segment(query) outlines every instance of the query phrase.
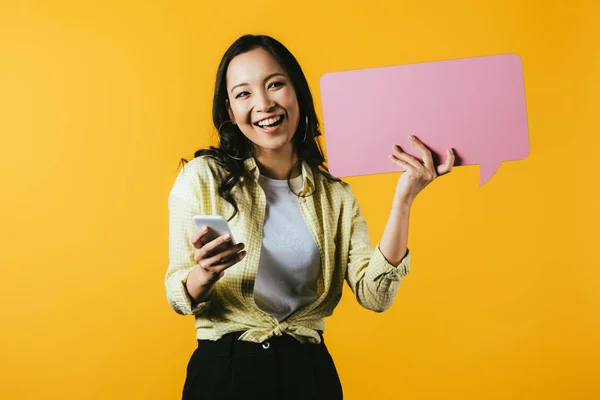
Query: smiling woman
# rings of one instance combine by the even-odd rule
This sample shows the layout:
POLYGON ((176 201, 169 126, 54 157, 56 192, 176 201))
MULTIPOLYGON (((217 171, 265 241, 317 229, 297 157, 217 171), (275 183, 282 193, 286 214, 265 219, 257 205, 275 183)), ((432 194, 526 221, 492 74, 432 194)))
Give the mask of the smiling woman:
POLYGON ((268 36, 245 35, 232 44, 223 56, 217 71, 213 103, 213 123, 219 134, 220 147, 197 150, 194 157, 210 156, 224 166, 228 176, 220 183, 219 194, 233 205, 234 213, 228 217, 233 218, 238 211, 237 203, 229 192, 238 182, 243 172, 243 160, 254 157, 263 175, 278 179, 292 178, 299 174, 302 160, 328 180, 340 181, 329 174, 324 164, 325 158, 316 138, 322 135, 308 84, 301 67, 295 57, 282 43, 268 36), (275 122, 268 119, 281 117, 280 128, 266 126, 275 122))
POLYGON ((296 133, 299 120, 299 106, 293 83, 282 67, 270 53, 261 48, 257 48, 234 58, 229 65, 226 76, 228 96, 231 100, 226 101, 229 116, 233 124, 237 125, 240 130, 254 145, 256 161, 268 170, 272 178, 278 178, 276 164, 297 163, 297 156, 294 151, 292 140, 296 133))
POLYGON ((380 313, 391 306, 402 279, 409 272, 410 258, 407 246, 409 212, 415 196, 437 176, 450 171, 454 158, 450 152, 445 165, 434 167, 430 151, 415 138, 411 139, 423 155, 422 161, 395 148, 392 159, 404 172, 399 180, 389 219, 381 241, 375 248, 371 247, 366 223, 349 185, 330 175, 324 164, 325 159, 316 139, 321 133, 308 83, 296 59, 283 44, 270 37, 246 35, 237 40, 226 52, 218 68, 213 105, 213 122, 219 134, 220 146, 196 151, 194 160, 186 162, 175 182, 169 197, 170 221, 170 262, 165 279, 167 298, 175 312, 195 315, 198 347, 189 361, 183 399, 342 399, 342 389, 335 365, 324 343, 324 318, 332 314, 341 297, 343 282, 347 283, 363 307, 380 313), (197 214, 226 216, 237 243, 217 252, 217 248, 232 241, 228 235, 207 241, 209 229, 195 230, 191 219, 197 214))

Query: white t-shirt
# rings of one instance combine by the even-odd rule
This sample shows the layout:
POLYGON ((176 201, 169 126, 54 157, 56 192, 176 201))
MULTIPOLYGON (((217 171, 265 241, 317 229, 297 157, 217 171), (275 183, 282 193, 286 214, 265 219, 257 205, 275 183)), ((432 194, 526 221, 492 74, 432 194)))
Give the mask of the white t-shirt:
MULTIPOLYGON (((272 315, 281 322, 295 311, 317 300, 317 284, 321 271, 320 253, 312 235, 302 216, 297 196, 290 190, 287 180, 274 180, 261 175, 258 180, 266 196, 266 212, 263 229, 263 239, 260 260, 255 282, 254 295, 257 306, 267 313, 272 315)), ((303 182, 302 175, 289 181, 295 193, 302 189, 303 182)))

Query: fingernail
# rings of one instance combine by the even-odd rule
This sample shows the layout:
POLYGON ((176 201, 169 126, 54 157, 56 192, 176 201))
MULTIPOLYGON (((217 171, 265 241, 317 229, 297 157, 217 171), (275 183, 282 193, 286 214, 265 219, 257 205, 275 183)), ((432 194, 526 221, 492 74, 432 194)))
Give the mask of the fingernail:
POLYGON ((412 139, 416 138, 415 137, 413 134, 409 134, 409 138, 412 139))
POLYGON ((232 237, 228 234, 224 236, 225 241, 226 240, 228 240, 232 237))
POLYGON ((204 227, 201 229, 201 233, 204 233, 208 231, 208 227, 204 226, 206 227, 204 227))

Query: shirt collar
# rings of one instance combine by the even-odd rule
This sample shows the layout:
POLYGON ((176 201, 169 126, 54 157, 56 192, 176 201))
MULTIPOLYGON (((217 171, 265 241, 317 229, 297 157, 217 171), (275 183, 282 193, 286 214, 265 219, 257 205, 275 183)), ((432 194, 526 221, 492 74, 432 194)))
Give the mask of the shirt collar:
MULTIPOLYGON (((311 192, 315 189, 314 181, 314 177, 312 169, 306 161, 302 160, 301 164, 302 168, 303 184, 303 188, 300 193, 301 195, 305 192, 311 192)), ((255 158, 251 156, 244 160, 244 166, 245 170, 249 172, 254 178, 257 182, 260 175, 260 171, 256 163, 255 158)))

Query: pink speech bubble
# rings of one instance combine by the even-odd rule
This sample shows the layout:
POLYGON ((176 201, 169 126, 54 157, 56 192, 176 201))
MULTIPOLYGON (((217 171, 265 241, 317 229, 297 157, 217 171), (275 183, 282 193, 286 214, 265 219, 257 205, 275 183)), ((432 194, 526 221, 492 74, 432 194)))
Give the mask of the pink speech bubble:
POLYGON ((342 177, 395 172, 400 170, 388 157, 397 143, 406 153, 422 158, 421 154, 409 143, 408 134, 412 133, 428 146, 438 163, 446 160, 446 149, 452 147, 457 157, 455 165, 480 165, 480 186, 489 180, 504 161, 521 160, 528 156, 530 150, 521 58, 515 54, 498 55, 330 73, 323 74, 320 82, 328 163, 331 174, 342 177))

